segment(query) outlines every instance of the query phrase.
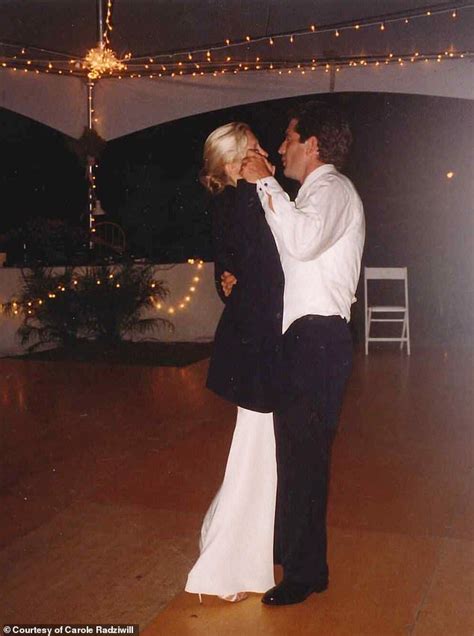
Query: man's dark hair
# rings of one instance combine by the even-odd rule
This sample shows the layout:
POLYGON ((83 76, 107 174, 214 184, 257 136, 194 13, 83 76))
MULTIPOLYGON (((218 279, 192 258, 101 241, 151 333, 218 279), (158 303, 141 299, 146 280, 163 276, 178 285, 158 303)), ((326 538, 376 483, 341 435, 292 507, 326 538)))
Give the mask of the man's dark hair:
POLYGON ((352 141, 352 135, 347 121, 343 114, 338 108, 319 101, 310 101, 296 107, 290 113, 291 119, 295 118, 297 122, 295 129, 303 143, 311 136, 315 136, 318 141, 319 157, 322 162, 334 164, 339 170, 343 166, 349 152, 352 141))

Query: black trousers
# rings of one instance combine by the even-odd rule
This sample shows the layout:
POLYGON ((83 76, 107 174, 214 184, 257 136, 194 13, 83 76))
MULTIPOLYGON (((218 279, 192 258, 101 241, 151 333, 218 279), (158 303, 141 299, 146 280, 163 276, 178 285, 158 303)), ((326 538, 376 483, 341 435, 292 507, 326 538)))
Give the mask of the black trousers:
POLYGON ((283 566, 285 578, 309 584, 320 584, 328 579, 326 517, 331 448, 336 428, 345 387, 350 373, 352 361, 352 341, 346 321, 338 316, 307 315, 295 321, 283 335, 281 374, 282 395, 274 414, 278 480, 275 527, 275 561, 283 566))

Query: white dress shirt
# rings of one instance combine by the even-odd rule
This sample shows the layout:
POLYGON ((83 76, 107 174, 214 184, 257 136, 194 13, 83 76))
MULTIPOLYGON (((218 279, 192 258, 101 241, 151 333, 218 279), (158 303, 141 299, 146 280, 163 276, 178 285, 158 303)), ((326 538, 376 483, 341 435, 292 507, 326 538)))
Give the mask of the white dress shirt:
POLYGON ((339 315, 349 321, 351 308, 360 273, 360 266, 365 234, 365 224, 362 203, 351 181, 343 175, 331 164, 324 164, 309 174, 302 185, 294 203, 273 176, 257 181, 257 190, 265 212, 267 221, 273 233, 280 255, 285 278, 283 332, 297 319, 308 314, 325 315, 339 315))

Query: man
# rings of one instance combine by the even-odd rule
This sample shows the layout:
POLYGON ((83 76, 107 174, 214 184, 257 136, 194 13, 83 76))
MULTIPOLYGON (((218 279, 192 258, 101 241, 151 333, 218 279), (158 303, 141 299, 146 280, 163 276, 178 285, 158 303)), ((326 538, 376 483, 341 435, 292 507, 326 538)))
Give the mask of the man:
POLYGON ((267 220, 276 240, 285 276, 282 353, 282 397, 274 413, 278 476, 278 484, 275 529, 275 558, 283 567, 283 581, 264 595, 262 602, 268 605, 286 605, 304 601, 311 593, 324 591, 328 585, 326 514, 331 445, 351 365, 352 345, 347 324, 359 276, 365 229, 362 203, 352 183, 338 171, 348 152, 352 139, 349 127, 339 112, 324 104, 312 102, 295 112, 288 126, 285 139, 279 149, 286 176, 299 182, 301 187, 295 201, 291 200, 273 176, 273 170, 267 159, 258 153, 251 153, 244 161, 241 174, 247 181, 255 183, 267 220))

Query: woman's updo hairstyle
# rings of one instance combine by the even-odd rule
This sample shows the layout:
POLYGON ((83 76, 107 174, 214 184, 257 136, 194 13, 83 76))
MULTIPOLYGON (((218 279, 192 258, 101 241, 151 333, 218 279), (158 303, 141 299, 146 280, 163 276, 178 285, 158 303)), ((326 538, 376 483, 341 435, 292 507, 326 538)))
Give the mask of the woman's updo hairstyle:
POLYGON ((203 167, 200 174, 200 182, 213 194, 219 194, 230 182, 225 170, 226 164, 242 161, 246 154, 248 141, 247 132, 251 130, 247 124, 239 122, 232 122, 219 127, 210 134, 205 142, 203 154, 203 167))

